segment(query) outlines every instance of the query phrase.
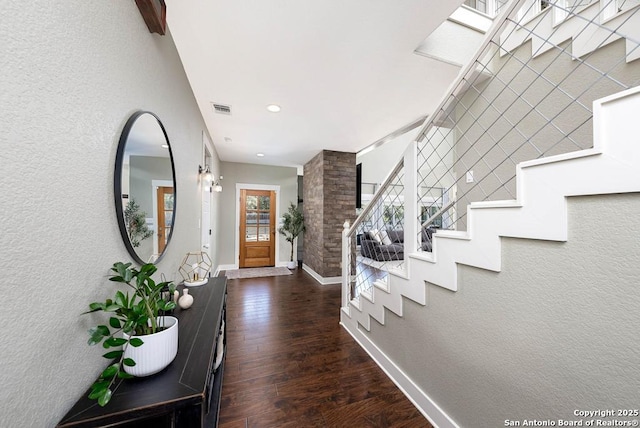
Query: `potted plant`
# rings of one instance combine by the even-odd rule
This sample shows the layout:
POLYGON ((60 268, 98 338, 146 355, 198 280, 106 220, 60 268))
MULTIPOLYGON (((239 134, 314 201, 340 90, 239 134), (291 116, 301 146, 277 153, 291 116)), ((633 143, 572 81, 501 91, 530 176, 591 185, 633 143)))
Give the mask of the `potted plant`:
POLYGON ((103 344, 104 349, 113 348, 102 356, 113 361, 100 375, 91 388, 90 399, 97 399, 100 406, 104 406, 110 401, 115 380, 148 375, 158 372, 171 363, 177 352, 177 318, 160 315, 175 308, 175 303, 166 295, 173 296, 175 288, 172 282, 155 282, 151 277, 158 268, 152 264, 145 264, 138 269, 132 268, 130 263, 116 262, 111 269, 114 273, 108 278, 112 281, 126 284, 133 291, 116 291, 114 299, 108 299, 104 302, 94 302, 90 304, 88 313, 100 311, 106 312, 109 316, 108 325, 99 325, 89 330, 90 337, 88 341, 89 345, 103 344), (151 367, 146 368, 136 364, 136 359, 147 362, 148 357, 140 357, 141 352, 148 352, 159 359, 150 361, 151 367), (166 340, 170 343, 162 345, 166 350, 162 352, 153 349, 154 345, 166 340))
POLYGON ((290 269, 294 269, 296 265, 293 259, 295 239, 305 230, 303 214, 292 201, 287 211, 283 216, 283 221, 282 225, 277 231, 284 236, 287 241, 291 244, 290 260, 286 266, 290 269))
POLYGON ((132 198, 127 204, 124 211, 125 224, 130 240, 132 247, 139 247, 141 242, 153 235, 153 231, 148 228, 145 218, 146 214, 144 211, 140 211, 140 207, 132 198))

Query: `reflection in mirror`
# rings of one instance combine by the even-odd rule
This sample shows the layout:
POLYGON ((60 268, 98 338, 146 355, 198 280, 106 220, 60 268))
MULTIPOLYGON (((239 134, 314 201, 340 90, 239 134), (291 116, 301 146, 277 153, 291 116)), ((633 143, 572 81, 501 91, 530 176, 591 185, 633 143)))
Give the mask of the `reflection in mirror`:
POLYGON ((176 207, 175 174, 169 141, 162 123, 153 113, 141 111, 133 114, 127 122, 121 136, 117 152, 114 185, 114 190, 116 209, 120 231, 130 255, 140 264, 158 261, 163 255, 172 235, 176 207))

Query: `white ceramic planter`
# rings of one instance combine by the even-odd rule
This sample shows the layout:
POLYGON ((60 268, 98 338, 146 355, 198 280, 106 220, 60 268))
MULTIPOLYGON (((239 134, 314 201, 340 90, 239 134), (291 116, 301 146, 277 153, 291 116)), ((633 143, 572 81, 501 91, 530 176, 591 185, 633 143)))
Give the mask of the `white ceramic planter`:
POLYGON ((295 269, 297 265, 295 261, 290 261, 288 262, 287 263, 287 268, 291 270, 295 269))
MULTIPOLYGON (((158 317, 158 325, 164 324, 167 328, 159 332, 150 335, 138 336, 144 343, 140 347, 135 347, 128 345, 124 353, 124 358, 132 358, 137 364, 132 367, 124 366, 124 371, 129 374, 138 377, 142 377, 152 375, 159 372, 169 365, 174 359, 177 353, 178 345, 178 319, 171 316, 158 317)), ((129 339, 129 335, 123 333, 125 339, 129 339)))

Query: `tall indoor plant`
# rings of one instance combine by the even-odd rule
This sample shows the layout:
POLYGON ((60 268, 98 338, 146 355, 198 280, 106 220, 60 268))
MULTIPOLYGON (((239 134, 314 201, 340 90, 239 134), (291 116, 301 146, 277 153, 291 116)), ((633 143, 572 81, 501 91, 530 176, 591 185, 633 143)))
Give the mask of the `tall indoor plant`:
MULTIPOLYGON (((113 361, 92 385, 89 398, 96 399, 101 406, 106 405, 111 398, 113 385, 116 380, 134 377, 127 372, 127 367, 136 367, 136 362, 127 353, 128 347, 137 348, 145 344, 145 336, 151 339, 150 335, 157 334, 165 328, 165 320, 168 329, 175 329, 175 348, 177 352, 177 319, 172 317, 161 317, 162 313, 175 308, 175 303, 170 299, 166 299, 165 291, 172 296, 176 287, 170 282, 155 282, 151 277, 158 268, 152 264, 145 264, 138 269, 131 267, 131 263, 116 262, 112 268, 113 274, 108 278, 112 281, 126 284, 132 290, 116 291, 114 299, 108 299, 104 302, 92 302, 87 313, 102 311, 109 314, 108 325, 99 325, 89 330, 90 337, 88 341, 89 345, 103 344, 104 349, 114 348, 102 356, 113 361), (119 337, 121 332, 123 337, 119 337)), ((174 354, 166 365, 176 358, 174 354)))
POLYGON ((140 206, 132 198, 126 205, 124 212, 125 225, 130 239, 131 245, 134 247, 139 247, 141 242, 153 235, 153 231, 148 228, 145 218, 146 214, 145 212, 140 210, 140 206))
POLYGON ((295 262, 293 261, 294 247, 295 239, 305 230, 303 214, 292 201, 287 211, 283 216, 283 221, 282 225, 278 230, 291 245, 290 260, 288 264, 289 269, 295 268, 295 262))

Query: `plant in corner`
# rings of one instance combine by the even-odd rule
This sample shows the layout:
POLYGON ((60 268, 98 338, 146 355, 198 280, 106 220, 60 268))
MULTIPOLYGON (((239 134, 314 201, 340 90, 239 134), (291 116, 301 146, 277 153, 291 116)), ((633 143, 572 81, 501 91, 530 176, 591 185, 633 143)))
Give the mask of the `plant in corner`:
POLYGON ((144 211, 140 211, 140 207, 132 198, 126 205, 124 212, 124 216, 126 229, 129 235, 130 240, 132 247, 139 247, 141 242, 153 235, 153 231, 148 228, 145 218, 146 214, 144 211))
POLYGON ((303 213, 291 202, 287 212, 283 216, 283 221, 282 225, 278 230, 291 245, 290 261, 288 267, 291 269, 295 267, 295 263, 293 262, 294 244, 296 238, 305 230, 303 213))
POLYGON ((161 282, 157 283, 150 277, 156 272, 157 268, 154 264, 145 264, 138 269, 132 268, 130 263, 116 262, 111 269, 114 273, 108 278, 112 281, 126 284, 132 291, 131 296, 129 290, 124 292, 119 290, 115 293, 114 299, 108 299, 104 302, 94 302, 89 305, 90 310, 84 314, 100 311, 106 312, 109 316, 108 325, 99 325, 89 330, 90 337, 88 341, 89 346, 101 343, 105 349, 111 349, 102 356, 113 361, 100 375, 91 387, 90 399, 97 399, 100 406, 104 406, 110 401, 112 394, 112 387, 116 379, 124 379, 134 377, 125 371, 125 366, 132 367, 136 365, 134 359, 125 357, 125 352, 128 346, 137 347, 143 345, 144 340, 138 337, 155 333, 163 329, 163 324, 157 320, 162 311, 168 311, 175 308, 175 303, 164 299, 163 290, 169 289, 171 296, 176 286, 171 282, 161 282), (122 332, 124 337, 116 337, 122 332))

